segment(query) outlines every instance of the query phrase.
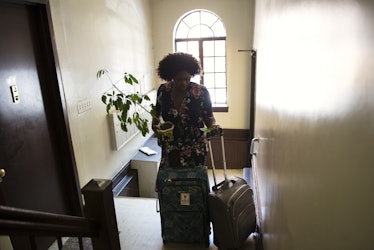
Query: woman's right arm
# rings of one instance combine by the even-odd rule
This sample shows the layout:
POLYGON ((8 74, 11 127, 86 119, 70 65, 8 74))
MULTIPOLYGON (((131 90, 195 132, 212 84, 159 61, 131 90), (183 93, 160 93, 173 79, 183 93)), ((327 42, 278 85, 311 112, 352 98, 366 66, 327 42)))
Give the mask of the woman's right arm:
POLYGON ((161 95, 161 89, 163 85, 164 84, 161 84, 157 91, 155 112, 155 116, 152 117, 152 129, 156 135, 157 137, 158 133, 158 126, 161 120, 161 99, 159 98, 161 95))

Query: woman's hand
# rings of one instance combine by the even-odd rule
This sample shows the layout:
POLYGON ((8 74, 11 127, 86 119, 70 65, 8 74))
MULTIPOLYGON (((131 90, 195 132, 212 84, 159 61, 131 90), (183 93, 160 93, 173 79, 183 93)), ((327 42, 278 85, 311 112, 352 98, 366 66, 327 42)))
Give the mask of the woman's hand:
POLYGON ((213 137, 218 134, 220 133, 221 127, 218 125, 213 125, 207 128, 202 129, 202 131, 204 131, 207 135, 209 137, 213 137))
POLYGON ((160 119, 155 117, 153 117, 152 122, 152 129, 154 132, 156 136, 158 136, 158 132, 160 121, 160 119))
POLYGON ((220 125, 213 125, 209 128, 211 131, 211 136, 214 136, 219 134, 221 129, 220 125))

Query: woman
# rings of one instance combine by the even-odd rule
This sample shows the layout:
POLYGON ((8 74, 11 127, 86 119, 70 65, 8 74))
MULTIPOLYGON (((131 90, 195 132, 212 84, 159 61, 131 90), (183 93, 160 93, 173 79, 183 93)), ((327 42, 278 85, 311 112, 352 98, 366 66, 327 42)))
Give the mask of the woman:
POLYGON ((160 78, 166 81, 159 88, 157 93, 156 112, 156 118, 153 118, 152 127, 159 139, 159 143, 162 148, 162 155, 160 167, 170 167, 174 168, 183 167, 193 167, 199 165, 204 165, 207 152, 206 143, 206 137, 202 129, 206 127, 213 131, 217 131, 219 126, 215 124, 210 96, 208 90, 202 85, 190 81, 190 78, 201 73, 200 65, 196 58, 189 54, 183 53, 175 53, 166 55, 160 62, 157 70, 160 78), (173 133, 174 139, 170 140, 158 134, 158 126, 161 117, 163 121, 171 121, 174 125, 174 129, 173 133))

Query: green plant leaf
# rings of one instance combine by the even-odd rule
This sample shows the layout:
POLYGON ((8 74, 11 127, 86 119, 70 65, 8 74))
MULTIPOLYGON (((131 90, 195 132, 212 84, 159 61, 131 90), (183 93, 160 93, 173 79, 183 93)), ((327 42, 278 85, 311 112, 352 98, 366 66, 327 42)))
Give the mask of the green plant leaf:
POLYGON ((132 75, 133 74, 128 74, 130 79, 133 80, 131 81, 135 83, 138 84, 138 82, 137 78, 132 75))
POLYGON ((150 99, 148 95, 145 95, 143 96, 144 100, 149 101, 150 101, 150 99))
POLYGON ((128 74, 126 73, 124 73, 124 77, 123 78, 125 82, 126 83, 130 85, 132 85, 132 79, 128 77, 128 74))
POLYGON ((103 75, 108 72, 106 71, 108 70, 102 69, 100 69, 97 73, 96 75, 98 80, 102 75, 103 75))
POLYGON ((106 95, 102 95, 101 99, 104 104, 106 104, 107 96, 106 95))
POLYGON ((151 112, 150 113, 152 117, 156 117, 156 106, 153 104, 150 105, 151 109, 151 112))
POLYGON ((110 110, 112 106, 113 105, 109 104, 107 105, 106 106, 106 111, 108 114, 110 110))
POLYGON ((126 124, 126 123, 121 122, 121 129, 126 132, 128 131, 126 124))
POLYGON ((150 101, 149 95, 142 95, 138 92, 127 94, 121 91, 121 90, 116 84, 123 80, 127 84, 131 85, 139 83, 138 79, 133 75, 126 72, 123 74, 123 78, 115 82, 112 81, 108 71, 104 69, 100 69, 96 74, 97 78, 99 78, 106 74, 112 84, 112 89, 105 92, 101 97, 102 102, 106 105, 106 112, 109 113, 113 109, 120 111, 117 116, 121 124, 121 129, 126 132, 128 131, 127 124, 135 124, 140 131, 144 137, 149 132, 149 128, 148 124, 149 122, 146 118, 142 118, 140 113, 136 112, 132 112, 134 106, 134 110, 140 110, 136 106, 138 105, 153 116, 156 114, 155 107, 153 104, 143 104, 143 101, 150 101), (131 108, 131 114, 129 112, 131 108))

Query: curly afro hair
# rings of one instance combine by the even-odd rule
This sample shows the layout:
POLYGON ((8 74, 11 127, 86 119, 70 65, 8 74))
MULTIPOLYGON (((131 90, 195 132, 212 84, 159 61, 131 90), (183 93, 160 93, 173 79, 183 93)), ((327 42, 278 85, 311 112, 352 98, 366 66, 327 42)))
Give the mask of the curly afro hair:
POLYGON ((178 52, 179 53, 173 53, 169 54, 162 59, 159 63, 158 70, 157 68, 158 76, 162 79, 168 81, 172 81, 172 80, 176 74, 182 71, 186 71, 192 76, 200 74, 202 70, 201 69, 200 64, 197 59, 190 54, 178 52))

